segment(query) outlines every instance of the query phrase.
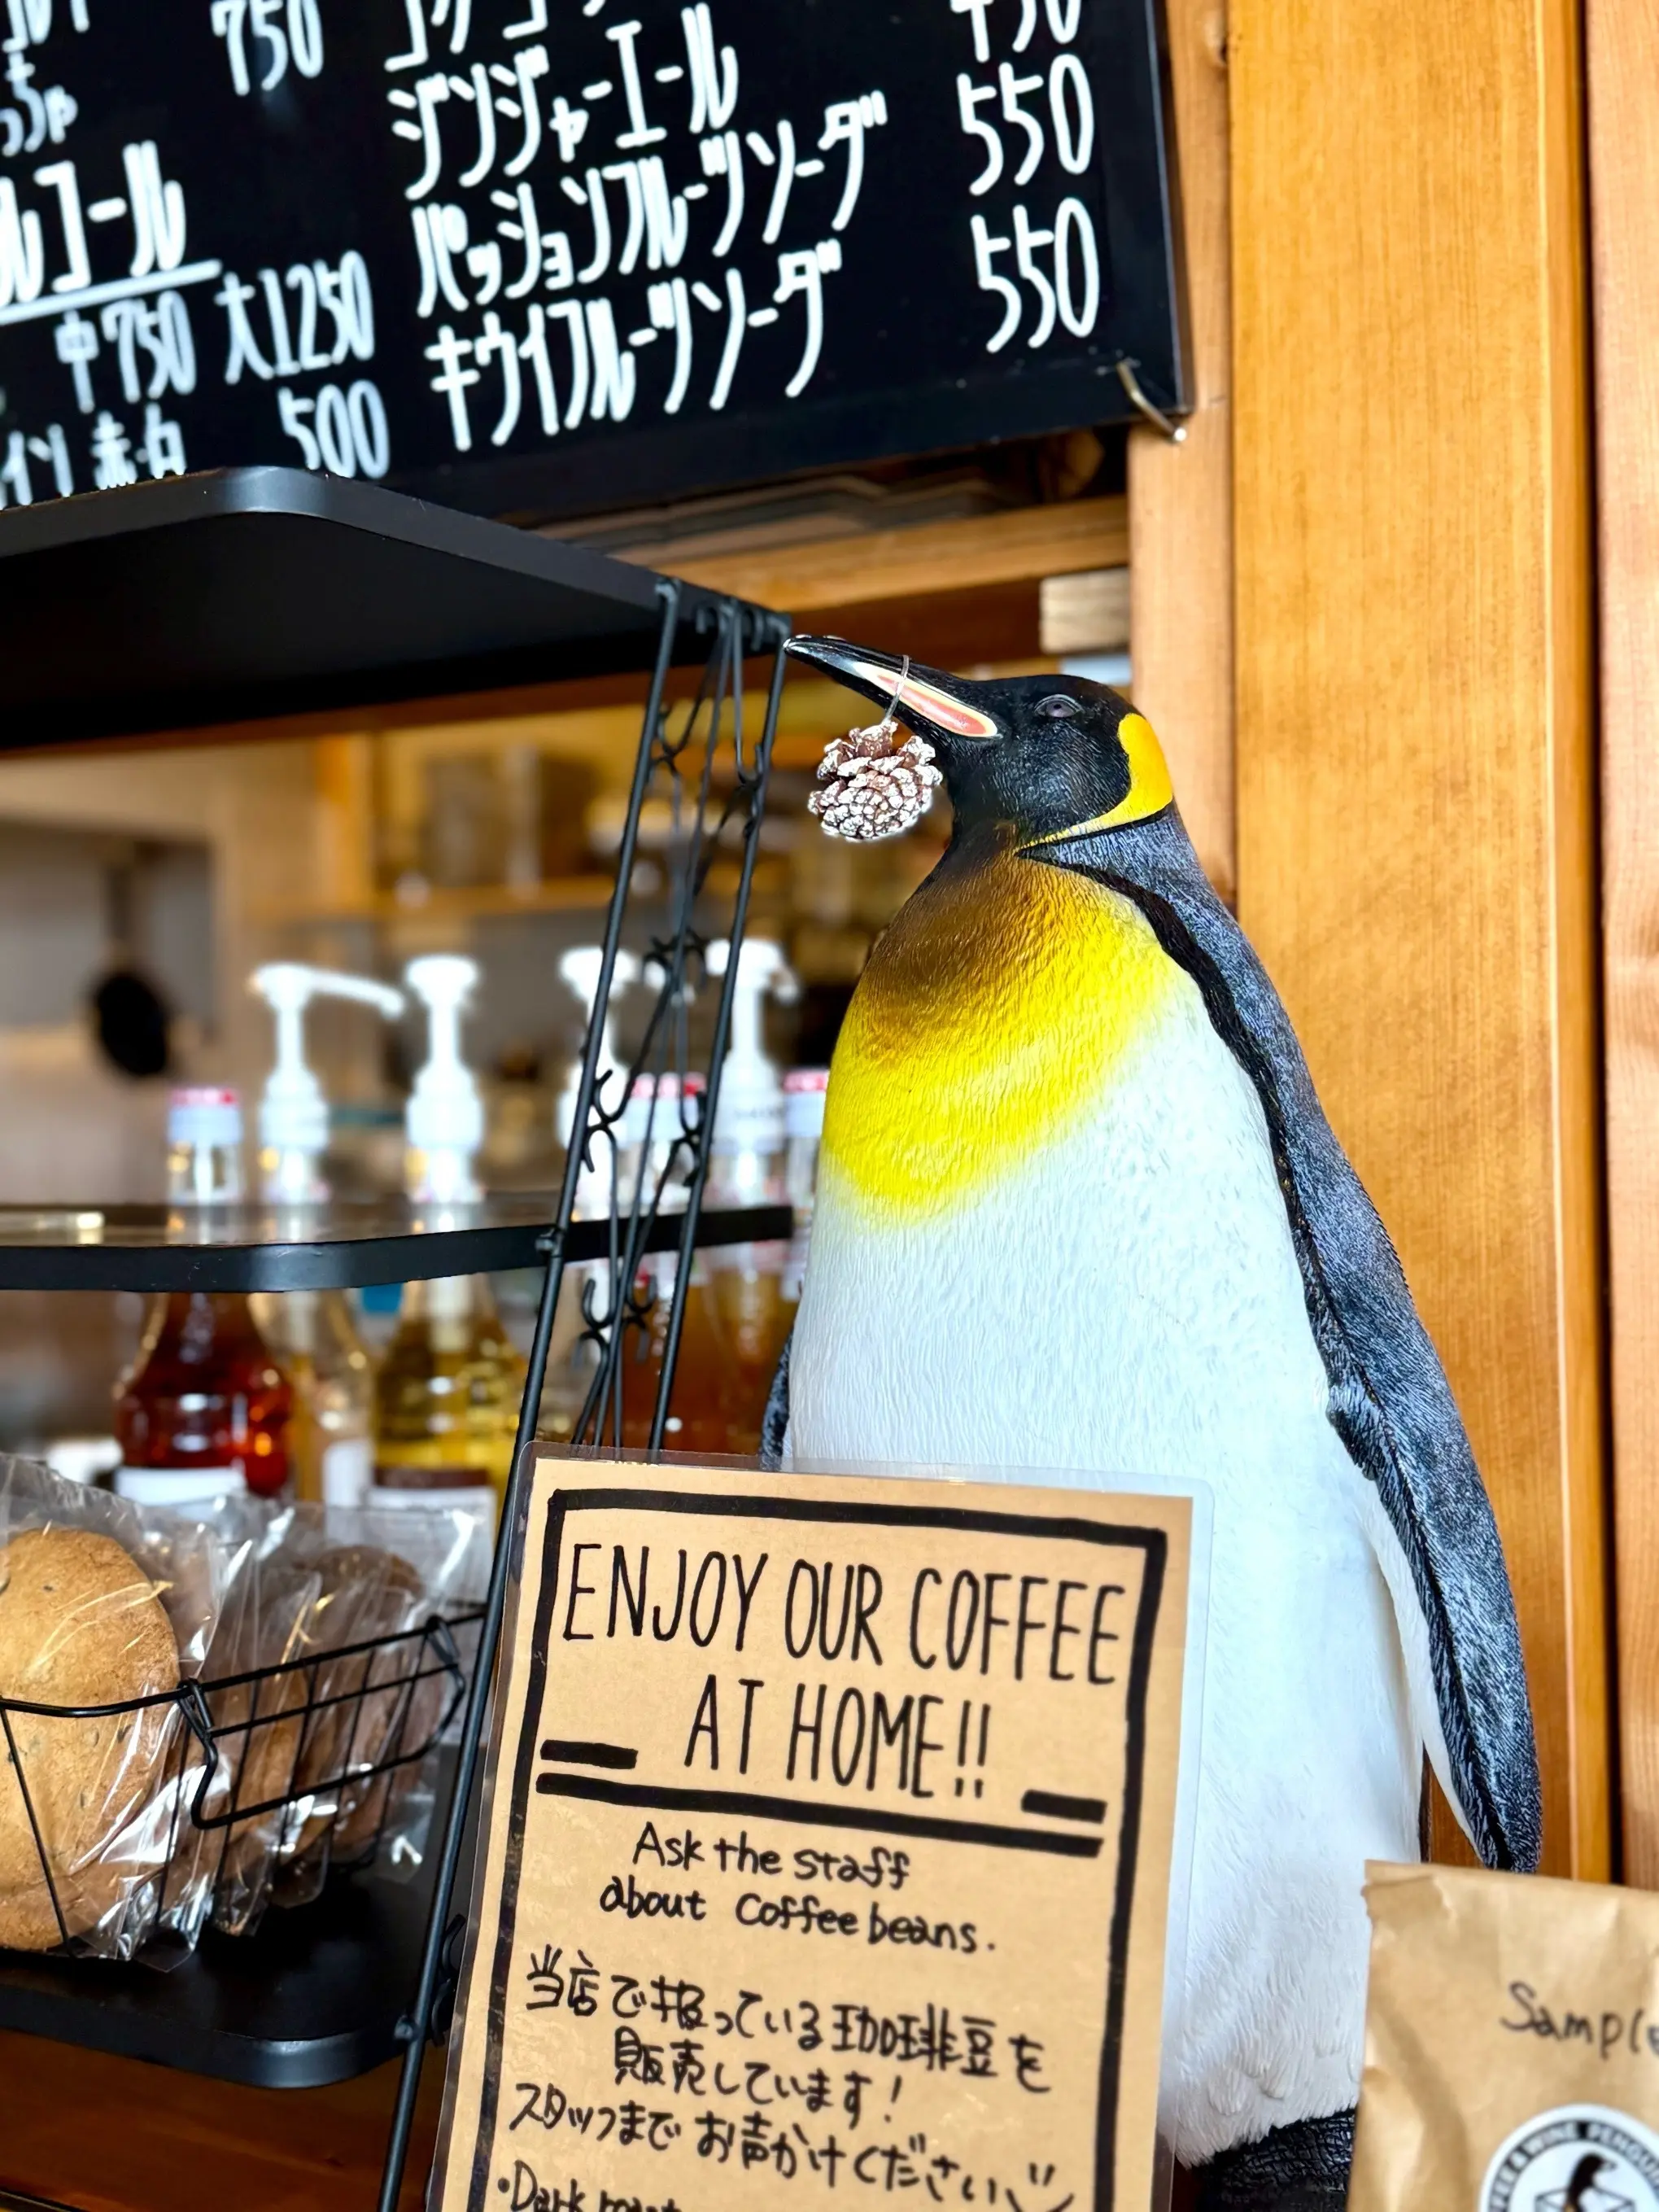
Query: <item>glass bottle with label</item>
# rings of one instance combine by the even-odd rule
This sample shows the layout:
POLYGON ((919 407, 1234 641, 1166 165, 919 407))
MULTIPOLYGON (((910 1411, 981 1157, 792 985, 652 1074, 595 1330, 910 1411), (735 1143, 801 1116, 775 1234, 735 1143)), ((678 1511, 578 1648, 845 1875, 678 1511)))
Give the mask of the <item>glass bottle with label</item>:
POLYGON ((255 1295, 250 1302, 257 1326, 289 1379, 296 1401, 292 1455, 295 1495, 302 1500, 343 1506, 362 1505, 371 1485, 374 1458, 374 1378, 373 1364, 359 1334, 345 1294, 337 1289, 255 1295))
MULTIPOLYGON (((276 1495, 289 1480, 293 1400, 291 1385, 261 1336, 246 1295, 184 1291, 161 1295, 152 1304, 136 1362, 117 1387, 115 1427, 122 1456, 114 1486, 135 1502, 173 1506, 203 1503, 245 1488, 262 1496, 276 1495)), ((199 1087, 176 1091, 170 1100, 168 1126, 168 1198, 179 1208, 234 1204, 243 1196, 240 1107, 234 1091, 199 1087)))
POLYGON ((491 1493, 498 1504, 508 1478, 526 1365, 506 1336, 488 1282, 483 1278, 456 1278, 406 1285, 398 1324, 375 1379, 374 1501, 376 1504, 480 1505, 491 1493))

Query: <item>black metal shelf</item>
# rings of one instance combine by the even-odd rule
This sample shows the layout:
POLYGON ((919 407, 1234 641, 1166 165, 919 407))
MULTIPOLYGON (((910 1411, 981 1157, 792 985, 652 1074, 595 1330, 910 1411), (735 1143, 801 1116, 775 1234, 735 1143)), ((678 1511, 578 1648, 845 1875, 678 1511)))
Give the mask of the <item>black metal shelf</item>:
POLYGON ((198 1949, 166 1972, 151 1964, 0 1954, 0 2027, 223 2080, 275 2088, 307 2087, 350 2078, 395 2057, 401 2046, 395 2029, 417 1977, 430 1885, 338 1876, 313 1904, 293 1911, 272 1910, 252 1938, 204 1935, 198 1949))
MULTIPOLYGON (((547 1260, 546 1240, 559 1208, 556 1197, 532 1194, 486 1200, 476 1206, 436 1210, 396 1199, 362 1205, 332 1204, 313 1213, 246 1206, 195 1212, 156 1206, 0 1208, 0 1290, 270 1291, 347 1288, 538 1267, 547 1260)), ((787 1206, 703 1210, 696 1227, 699 1248, 788 1238, 793 1217, 787 1206)), ((566 1261, 603 1261, 611 1250, 611 1230, 605 1221, 576 1221, 567 1232, 566 1261)), ((675 1249, 682 1236, 682 1218, 666 1212, 653 1222, 644 1244, 649 1251, 675 1249)))
MULTIPOLYGON (((251 1937, 205 1934, 196 1951, 166 1966, 0 1953, 0 2027, 226 2081, 274 2088, 303 2088, 352 2078, 386 2062, 403 2048, 398 2028, 416 1981, 433 1891, 430 1856, 406 1883, 370 1875, 335 1875, 314 1902, 297 1910, 270 1909, 251 1937)), ((441 1751, 438 1805, 441 1811, 453 1782, 454 1756, 441 1751)))
POLYGON ((599 1262, 607 1285, 593 1328, 603 1358, 579 1435, 603 1443, 623 1345, 646 1322, 634 1271, 643 1251, 678 1252, 651 1432, 654 1451, 665 1437, 696 1248, 787 1238, 789 1208, 702 1208, 738 963, 728 961, 704 1062, 693 1067, 682 1010, 707 937, 744 938, 783 682, 787 618, 611 559, 364 485, 270 467, 157 482, 0 514, 0 750, 167 732, 585 676, 650 673, 605 941, 604 988, 582 1055, 574 1122, 596 1158, 617 1138, 599 1077, 611 969, 637 890, 634 862, 647 799, 671 792, 690 834, 670 872, 666 932, 653 905, 647 928, 664 979, 635 1072, 705 1082, 702 1119, 674 1130, 668 1158, 614 1221, 576 1222, 574 1167, 558 1199, 514 1194, 462 1210, 336 1204, 311 1215, 243 1207, 204 1218, 157 1207, 0 1207, 0 1288, 269 1291, 354 1286, 538 1266, 544 1276, 507 1499, 457 1748, 456 1782, 440 1791, 428 1868, 410 1887, 345 1880, 303 1912, 272 1914, 253 1940, 205 1942, 172 1972, 76 1960, 0 1957, 0 2026, 235 2081, 296 2086, 340 2079, 405 2053, 379 2204, 398 2206, 428 2031, 443 2033, 443 1935, 469 1863, 465 1832, 478 1783, 491 1675, 514 1571, 513 1551, 563 1273, 571 1262, 599 1262), (746 657, 771 656, 763 710, 744 723, 746 657), (690 696, 667 713, 671 669, 700 667, 690 696), (714 928, 706 910, 718 881, 727 918, 714 928))
MULTIPOLYGON (((7 669, 0 750, 161 732, 577 677, 649 672, 662 633, 661 580, 650 569, 358 483, 270 465, 160 480, 0 513, 0 665, 7 669)), ((682 585, 672 652, 677 661, 702 661, 721 599, 682 585)), ((752 650, 774 641, 781 619, 755 609, 748 620, 752 650)))

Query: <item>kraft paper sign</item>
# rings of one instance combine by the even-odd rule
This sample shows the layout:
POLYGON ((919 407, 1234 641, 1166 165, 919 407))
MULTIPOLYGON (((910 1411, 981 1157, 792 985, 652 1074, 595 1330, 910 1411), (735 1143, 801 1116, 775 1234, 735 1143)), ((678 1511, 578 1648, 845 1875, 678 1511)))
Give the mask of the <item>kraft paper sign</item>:
POLYGON ((515 1619, 505 1652, 486 1825, 434 2203, 444 2212, 815 2212, 842 2203, 1002 2207, 1005 2212, 1144 2212, 1152 2185, 1163 1968, 1188 1571, 1189 1501, 939 1482, 701 1473, 547 1458, 536 1468, 515 1619))

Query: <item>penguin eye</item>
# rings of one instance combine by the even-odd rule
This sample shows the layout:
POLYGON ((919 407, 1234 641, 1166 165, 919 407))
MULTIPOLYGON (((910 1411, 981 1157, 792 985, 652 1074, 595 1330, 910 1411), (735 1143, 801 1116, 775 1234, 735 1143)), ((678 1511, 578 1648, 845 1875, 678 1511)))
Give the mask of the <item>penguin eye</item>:
POLYGON ((1074 718, 1083 711, 1080 702, 1066 695, 1053 695, 1038 702, 1036 711, 1046 717, 1058 720, 1074 718))

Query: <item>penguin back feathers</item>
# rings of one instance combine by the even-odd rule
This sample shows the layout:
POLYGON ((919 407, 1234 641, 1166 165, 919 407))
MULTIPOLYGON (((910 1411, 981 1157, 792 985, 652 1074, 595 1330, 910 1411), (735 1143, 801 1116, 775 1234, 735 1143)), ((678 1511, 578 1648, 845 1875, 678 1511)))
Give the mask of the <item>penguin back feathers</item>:
POLYGON ((1214 1028, 1250 1078, 1264 1111, 1315 1337, 1328 1379, 1328 1415, 1357 1467, 1372 1483, 1405 1555, 1427 1630, 1433 1686, 1455 1793, 1473 1843, 1489 1868, 1534 1871, 1541 1849, 1541 1792, 1518 1626, 1496 1523, 1449 1387, 1382 1223, 1325 1118, 1287 1015, 1253 949, 1206 880, 1174 809, 1151 821, 1047 848, 1040 858, 1094 877, 1137 902, 1169 955, 1194 978, 1214 1028))

